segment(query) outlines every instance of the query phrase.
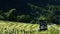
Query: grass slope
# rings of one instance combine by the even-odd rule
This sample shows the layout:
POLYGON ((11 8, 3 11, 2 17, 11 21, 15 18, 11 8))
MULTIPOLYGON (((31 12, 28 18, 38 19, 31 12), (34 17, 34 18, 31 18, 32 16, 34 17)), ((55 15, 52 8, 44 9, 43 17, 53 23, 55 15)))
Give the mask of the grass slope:
MULTIPOLYGON (((6 28, 11 29, 15 29, 28 31, 30 30, 33 31, 33 30, 38 31, 39 27, 39 26, 40 25, 36 24, 24 23, 20 22, 16 22, 4 21, 0 21, 0 29, 6 28)), ((40 31, 35 34, 60 34, 59 31, 60 33, 60 31, 54 28, 50 25, 49 24, 47 28, 49 29, 45 31, 40 31)), ((0 30, 0 32, 1 32, 1 31, 0 30)), ((20 34, 20 33, 19 32, 19 34, 20 34)))

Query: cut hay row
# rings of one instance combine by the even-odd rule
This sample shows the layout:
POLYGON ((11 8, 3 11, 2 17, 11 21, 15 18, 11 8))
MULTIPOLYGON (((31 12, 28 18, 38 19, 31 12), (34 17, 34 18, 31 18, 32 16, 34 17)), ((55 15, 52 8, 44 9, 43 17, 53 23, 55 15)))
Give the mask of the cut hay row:
POLYGON ((38 25, 37 24, 25 24, 26 23, 4 22, 4 21, 2 21, 0 22, 0 34, 37 34, 38 33, 38 29, 37 29, 38 27, 37 27, 38 25), (31 29, 34 28, 35 26, 36 30, 35 29, 31 29), (37 30, 37 31, 36 31, 37 30))
POLYGON ((9 22, 9 23, 2 22, 1 24, 0 22, 0 27, 5 28, 13 28, 26 30, 38 30, 39 26, 38 28, 38 24, 30 24, 18 23, 9 22))

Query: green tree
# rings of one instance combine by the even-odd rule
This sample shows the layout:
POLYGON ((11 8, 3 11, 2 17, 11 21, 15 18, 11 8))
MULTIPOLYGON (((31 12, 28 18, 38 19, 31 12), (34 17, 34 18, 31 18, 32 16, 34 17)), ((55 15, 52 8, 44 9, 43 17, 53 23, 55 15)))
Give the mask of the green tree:
POLYGON ((3 14, 3 10, 0 10, 0 19, 4 19, 4 16, 1 14, 3 14))
MULTIPOLYGON (((13 8, 14 9, 9 10, 9 11, 4 13, 5 17, 5 20, 8 20, 10 18, 8 17, 12 17, 10 16, 13 15, 12 13, 17 10, 13 8)), ((14 17, 15 16, 13 16, 13 17, 14 17)))
POLYGON ((52 23, 53 20, 57 18, 53 18, 56 17, 55 14, 56 10, 60 10, 60 6, 54 5, 48 5, 45 7, 41 7, 34 5, 30 3, 27 4, 31 7, 29 8, 33 11, 32 15, 33 14, 35 13, 35 15, 37 11, 38 13, 38 17, 37 21, 39 19, 39 15, 41 18, 41 15, 46 17, 47 21, 50 23, 52 23))

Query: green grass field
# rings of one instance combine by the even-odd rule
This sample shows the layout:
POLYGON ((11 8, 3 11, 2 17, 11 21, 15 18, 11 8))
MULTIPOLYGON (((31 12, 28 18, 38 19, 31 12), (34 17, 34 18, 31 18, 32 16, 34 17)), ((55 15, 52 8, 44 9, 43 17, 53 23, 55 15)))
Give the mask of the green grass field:
POLYGON ((56 25, 56 27, 60 28, 60 25, 56 25))
MULTIPOLYGON (((14 34, 60 34, 59 32, 60 32, 58 29, 56 29, 50 25, 48 25, 47 29, 48 28, 48 30, 45 31, 38 31, 39 30, 39 25, 38 24, 22 23, 22 22, 9 22, 9 21, 0 21, 0 34, 13 34, 14 33, 14 34), (11 32, 12 29, 14 29, 14 32, 13 31, 11 32), (20 31, 23 30, 23 32, 20 31), (6 32, 7 32, 7 33, 6 32), (15 33, 14 32, 15 32, 15 33), (24 33, 25 32, 25 33, 24 33)), ((57 26, 56 26, 57 27, 57 26)))

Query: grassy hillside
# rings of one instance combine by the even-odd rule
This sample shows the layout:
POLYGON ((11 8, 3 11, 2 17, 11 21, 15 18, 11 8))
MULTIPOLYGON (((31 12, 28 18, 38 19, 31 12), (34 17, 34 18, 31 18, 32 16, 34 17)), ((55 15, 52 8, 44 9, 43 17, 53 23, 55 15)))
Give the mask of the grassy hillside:
POLYGON ((39 28, 39 25, 38 24, 22 23, 22 22, 9 22, 9 21, 0 21, 0 34, 3 34, 4 33, 4 34, 8 34, 8 33, 10 34, 10 33, 13 34, 13 33, 20 34, 25 32, 26 34, 59 34, 59 30, 54 28, 54 27, 52 27, 51 25, 48 25, 48 27, 47 28, 49 29, 45 31, 38 31, 39 28), (11 30, 15 30, 11 32, 11 30), (8 33, 5 32, 8 32, 8 33), (16 32, 17 32, 17 33, 16 32))

